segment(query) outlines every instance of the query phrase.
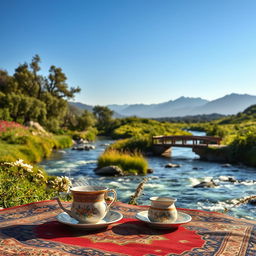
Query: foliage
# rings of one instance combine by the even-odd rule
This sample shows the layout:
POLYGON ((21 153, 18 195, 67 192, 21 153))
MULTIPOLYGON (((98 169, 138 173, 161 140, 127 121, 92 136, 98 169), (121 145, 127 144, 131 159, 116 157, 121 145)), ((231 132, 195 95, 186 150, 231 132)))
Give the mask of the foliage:
POLYGON ((146 160, 139 154, 123 153, 113 150, 108 150, 98 158, 98 167, 100 168, 112 165, 115 165, 119 167, 123 170, 125 174, 136 174, 143 175, 147 174, 148 164, 146 160))
POLYGON ((194 123, 201 123, 210 122, 214 120, 218 120, 221 118, 225 117, 225 116, 221 114, 214 113, 212 114, 205 114, 189 116, 173 117, 156 118, 156 120, 160 121, 164 121, 174 123, 185 123, 189 124, 194 123))
POLYGON ((19 160, 14 162, 0 162, 0 207, 10 207, 42 200, 51 199, 55 196, 59 194, 59 192, 67 191, 71 185, 70 180, 66 177, 50 177, 42 170, 29 164, 25 164, 23 160, 19 160))
POLYGON ((0 120, 0 133, 4 132, 11 129, 16 128, 26 129, 28 128, 24 126, 15 122, 10 121, 6 121, 0 120))
POLYGON ((96 118, 97 121, 96 126, 99 131, 101 135, 108 135, 110 132, 112 128, 113 122, 114 124, 112 117, 114 112, 107 107, 103 106, 95 106, 93 109, 93 113, 96 118))
POLYGON ((73 142, 70 136, 64 135, 55 135, 53 136, 54 142, 54 148, 62 148, 60 149, 71 147, 73 143, 73 142))
POLYGON ((193 124, 189 124, 187 128, 196 130, 200 129, 205 131, 209 135, 218 136, 222 138, 221 144, 228 146, 224 150, 222 148, 214 150, 226 155, 230 162, 240 162, 252 166, 256 166, 256 105, 252 105, 242 112, 235 115, 223 118, 209 123, 193 124))
POLYGON ((76 131, 70 131, 69 133, 73 140, 77 140, 82 139, 90 141, 95 141, 96 139, 96 138, 98 131, 96 128, 91 127, 89 128, 85 131, 80 131, 82 132, 76 131))
POLYGON ((219 124, 239 124, 243 122, 251 122, 256 121, 256 104, 254 105, 252 105, 244 110, 244 111, 237 114, 238 115, 233 115, 226 118, 224 118, 221 120, 220 120, 219 124))
POLYGON ((124 139, 117 140, 117 141, 112 144, 108 147, 108 150, 116 150, 120 152, 139 152, 144 154, 150 151, 151 147, 151 138, 147 137, 139 136, 135 136, 135 137, 124 139))
POLYGON ((67 79, 61 68, 55 67, 53 64, 50 68, 48 77, 45 77, 39 74, 40 68, 39 64, 41 60, 39 56, 35 54, 30 64, 25 63, 18 66, 15 70, 14 74, 11 77, 5 70, 0 70, 0 118, 8 121, 12 120, 20 123, 24 123, 28 121, 35 121, 48 128, 49 130, 54 132, 64 125, 68 107, 67 100, 73 97, 77 93, 81 91, 79 87, 74 87, 68 88, 67 79))
POLYGON ((180 129, 184 126, 177 124, 173 124, 165 122, 161 122, 154 120, 147 119, 143 118, 131 117, 132 118, 127 118, 120 120, 121 122, 120 126, 117 128, 113 130, 112 135, 113 138, 130 138, 135 136, 140 137, 142 136, 146 138, 151 138, 152 136, 159 135, 189 135, 190 133, 180 129))
POLYGON ((256 168, 256 125, 253 125, 239 130, 236 136, 232 142, 229 146, 232 152, 233 156, 233 158, 237 160, 235 161, 240 161, 248 165, 255 166, 256 168))

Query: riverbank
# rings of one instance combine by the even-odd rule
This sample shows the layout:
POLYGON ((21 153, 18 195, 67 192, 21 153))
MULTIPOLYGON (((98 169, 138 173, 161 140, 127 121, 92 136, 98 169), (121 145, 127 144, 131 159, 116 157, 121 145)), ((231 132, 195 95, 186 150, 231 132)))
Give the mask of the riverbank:
POLYGON ((71 137, 67 135, 54 135, 45 131, 43 128, 39 129, 35 128, 31 128, 12 122, 0 121, 0 162, 9 161, 17 161, 18 159, 22 159, 27 162, 32 163, 37 163, 41 161, 46 157, 50 156, 53 149, 60 149, 70 147, 72 146, 73 142, 71 137))

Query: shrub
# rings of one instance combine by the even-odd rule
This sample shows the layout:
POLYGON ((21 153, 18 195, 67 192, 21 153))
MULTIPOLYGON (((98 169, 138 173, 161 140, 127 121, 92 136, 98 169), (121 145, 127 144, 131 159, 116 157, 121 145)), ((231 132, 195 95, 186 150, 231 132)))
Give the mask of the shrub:
POLYGON ((151 145, 152 145, 151 140, 152 139, 147 136, 148 137, 136 136, 138 137, 134 137, 127 139, 122 139, 115 142, 108 147, 108 150, 116 150, 120 152, 124 152, 137 153, 135 152, 144 153, 150 151, 151 145))
POLYGON ((96 140, 96 137, 98 133, 98 130, 95 128, 91 127, 89 128, 85 131, 81 132, 78 131, 72 132, 70 134, 74 140, 78 140, 82 138, 83 139, 90 141, 92 141, 96 140))
POLYGON ((123 153, 113 150, 108 150, 98 158, 98 167, 100 168, 112 165, 115 165, 119 167, 123 170, 125 174, 138 174, 143 175, 147 174, 148 164, 146 160, 139 154, 123 153))
POLYGON ((25 163, 22 159, 14 162, 0 162, 0 207, 10 207, 42 200, 50 199, 54 196, 58 195, 60 192, 67 191, 71 184, 70 180, 66 177, 51 177, 47 175, 44 171, 25 163))

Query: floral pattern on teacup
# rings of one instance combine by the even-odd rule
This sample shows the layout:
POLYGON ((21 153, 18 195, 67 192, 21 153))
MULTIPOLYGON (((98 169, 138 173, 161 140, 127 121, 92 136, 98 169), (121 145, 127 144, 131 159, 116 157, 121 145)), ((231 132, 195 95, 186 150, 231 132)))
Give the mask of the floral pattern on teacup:
POLYGON ((99 215, 99 211, 96 209, 98 208, 96 208, 91 205, 82 206, 78 205, 74 210, 75 210, 75 214, 80 217, 82 218, 89 217, 93 217, 99 215))

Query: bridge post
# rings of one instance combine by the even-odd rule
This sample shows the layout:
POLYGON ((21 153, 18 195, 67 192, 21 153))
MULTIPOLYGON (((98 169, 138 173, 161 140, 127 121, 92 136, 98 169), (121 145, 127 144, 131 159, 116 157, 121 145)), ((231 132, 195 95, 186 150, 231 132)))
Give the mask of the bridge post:
POLYGON ((154 155, 157 156, 162 156, 160 155, 167 156, 171 156, 172 151, 172 147, 168 146, 169 145, 159 144, 158 145, 156 144, 152 146, 152 150, 154 155))

